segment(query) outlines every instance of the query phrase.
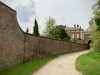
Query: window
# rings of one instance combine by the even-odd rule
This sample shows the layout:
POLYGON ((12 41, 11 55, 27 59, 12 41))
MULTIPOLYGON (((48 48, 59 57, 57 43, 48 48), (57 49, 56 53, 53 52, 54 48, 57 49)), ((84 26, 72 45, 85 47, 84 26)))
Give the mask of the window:
POLYGON ((79 38, 79 34, 77 34, 77 38, 79 38))
POLYGON ((72 38, 74 38, 74 34, 72 34, 72 38))

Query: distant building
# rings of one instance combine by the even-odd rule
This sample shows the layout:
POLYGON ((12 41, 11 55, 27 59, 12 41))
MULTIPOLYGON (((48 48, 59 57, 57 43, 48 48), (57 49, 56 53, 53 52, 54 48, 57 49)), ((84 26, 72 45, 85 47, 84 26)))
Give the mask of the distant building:
POLYGON ((87 31, 89 30, 83 30, 85 29, 81 28, 81 26, 75 24, 74 27, 67 27, 65 28, 66 34, 67 32, 70 37, 71 42, 72 41, 75 40, 80 43, 88 43, 88 42, 91 38, 91 34, 87 31))

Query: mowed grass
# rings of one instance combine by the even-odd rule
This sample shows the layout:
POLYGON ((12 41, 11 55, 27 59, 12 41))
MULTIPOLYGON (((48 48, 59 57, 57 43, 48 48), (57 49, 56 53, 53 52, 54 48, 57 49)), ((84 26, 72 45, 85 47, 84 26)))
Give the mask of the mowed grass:
POLYGON ((100 75, 100 52, 90 51, 90 52, 82 55, 77 58, 76 63, 76 69, 82 73, 84 75, 100 75))
POLYGON ((42 58, 29 62, 16 67, 3 71, 0 72, 0 75, 32 75, 32 73, 33 73, 43 66, 48 62, 51 60, 52 60, 57 57, 59 56, 57 55, 55 56, 48 57, 46 58, 42 58))

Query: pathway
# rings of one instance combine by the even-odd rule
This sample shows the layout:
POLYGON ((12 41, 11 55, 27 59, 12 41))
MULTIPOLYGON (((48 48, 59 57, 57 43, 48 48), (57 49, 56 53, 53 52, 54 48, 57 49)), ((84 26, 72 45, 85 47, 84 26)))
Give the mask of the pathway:
POLYGON ((90 50, 86 50, 84 51, 76 52, 62 55, 55 59, 51 61, 37 71, 32 75, 83 75, 77 71, 76 72, 75 66, 75 62, 76 58, 80 55, 88 52, 90 50))

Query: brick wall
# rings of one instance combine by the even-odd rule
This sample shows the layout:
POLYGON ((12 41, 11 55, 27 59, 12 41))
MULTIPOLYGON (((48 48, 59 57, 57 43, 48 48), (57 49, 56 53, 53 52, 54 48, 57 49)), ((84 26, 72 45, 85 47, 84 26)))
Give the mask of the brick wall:
POLYGON ((38 37, 30 35, 25 35, 25 61, 29 61, 35 59, 45 57, 54 55, 67 53, 72 52, 79 51, 87 49, 87 45, 85 44, 75 43, 69 42, 59 41, 51 39, 40 37, 38 37))
POLYGON ((87 45, 86 44, 82 44, 67 42, 59 41, 51 39, 49 39, 41 37, 37 37, 27 34, 24 33, 19 26, 16 18, 16 11, 7 6, 1 2, 0 3, 0 71, 11 68, 12 67, 19 65, 25 62, 33 60, 39 58, 46 57, 58 54, 68 53, 70 52, 79 51, 87 49, 87 45))
POLYGON ((24 44, 23 46, 24 42, 24 37, 23 33, 20 29, 16 18, 16 11, 15 11, 4 4, 0 2, 0 70, 2 70, 7 69, 16 65, 18 65, 22 63, 23 63, 23 52, 24 44))

